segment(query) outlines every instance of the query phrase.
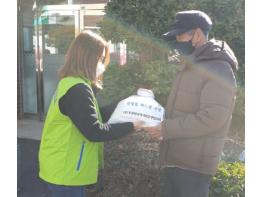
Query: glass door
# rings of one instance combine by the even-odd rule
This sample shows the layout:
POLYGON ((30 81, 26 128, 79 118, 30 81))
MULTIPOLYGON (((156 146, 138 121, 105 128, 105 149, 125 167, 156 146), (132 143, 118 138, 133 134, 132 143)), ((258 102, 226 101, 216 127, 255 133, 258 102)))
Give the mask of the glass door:
POLYGON ((46 6, 38 13, 37 22, 37 26, 36 30, 37 34, 36 40, 37 46, 37 52, 36 50, 37 58, 37 71, 38 75, 37 79, 38 99, 38 114, 40 115, 40 119, 43 119, 48 110, 49 104, 52 97, 56 89, 58 81, 58 71, 60 67, 64 64, 65 55, 70 44, 74 38, 79 32, 79 10, 58 9, 62 6, 46 6))
POLYGON ((90 30, 95 32, 99 33, 100 26, 99 28, 98 24, 103 18, 105 14, 104 7, 102 6, 85 6, 87 7, 82 7, 82 9, 80 11, 80 31, 90 30))
POLYGON ((97 23, 102 20, 104 14, 104 8, 106 4, 81 4, 79 5, 49 5, 38 8, 35 12, 34 22, 35 30, 34 32, 35 60, 37 76, 36 82, 37 86, 37 112, 39 115, 41 120, 43 120, 48 110, 50 101, 56 89, 59 80, 58 75, 58 70, 64 63, 65 55, 69 46, 72 41, 81 31, 88 30, 98 31, 97 23))
POLYGON ((37 114, 37 88, 36 86, 37 82, 36 71, 35 67, 36 67, 34 48, 33 38, 35 37, 33 27, 27 26, 29 27, 23 27, 22 31, 23 37, 23 55, 22 59, 23 63, 23 75, 22 73, 23 81, 22 79, 23 83, 22 89, 23 93, 23 112, 27 114, 37 114))

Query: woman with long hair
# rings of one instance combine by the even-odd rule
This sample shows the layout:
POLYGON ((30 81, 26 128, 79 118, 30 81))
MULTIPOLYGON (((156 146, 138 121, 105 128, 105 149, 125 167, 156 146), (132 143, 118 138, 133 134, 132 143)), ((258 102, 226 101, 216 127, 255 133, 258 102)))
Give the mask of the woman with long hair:
POLYGON ((80 33, 71 44, 67 52, 64 65, 59 72, 59 82, 55 93, 51 101, 44 125, 39 154, 39 158, 40 170, 39 175, 48 185, 53 197, 82 197, 86 196, 85 187, 97 182, 98 173, 99 169, 103 167, 103 142, 121 138, 141 128, 143 123, 139 121, 134 123, 130 122, 123 123, 109 124, 105 123, 109 118, 112 111, 109 107, 99 108, 96 98, 96 91, 101 88, 100 78, 102 80, 102 75, 110 61, 108 44, 103 38, 96 34, 89 31, 90 32, 80 33))

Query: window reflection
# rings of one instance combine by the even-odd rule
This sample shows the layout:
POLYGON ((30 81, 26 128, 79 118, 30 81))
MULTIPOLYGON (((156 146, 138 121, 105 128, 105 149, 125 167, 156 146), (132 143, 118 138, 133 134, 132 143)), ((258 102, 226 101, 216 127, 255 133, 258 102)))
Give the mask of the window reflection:
POLYGON ((75 35, 75 26, 74 22, 75 18, 74 15, 64 15, 56 14, 47 17, 48 23, 43 25, 43 29, 44 51, 42 51, 46 54, 65 54, 72 40, 74 39, 75 35))

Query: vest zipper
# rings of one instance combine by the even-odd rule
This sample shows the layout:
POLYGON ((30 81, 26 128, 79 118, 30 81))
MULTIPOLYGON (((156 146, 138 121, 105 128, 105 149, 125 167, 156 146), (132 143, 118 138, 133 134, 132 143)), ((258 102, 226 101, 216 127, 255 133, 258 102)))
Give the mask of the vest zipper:
POLYGON ((85 145, 85 141, 83 141, 82 144, 81 150, 78 163, 77 167, 77 171, 79 171, 80 168, 83 155, 85 145))

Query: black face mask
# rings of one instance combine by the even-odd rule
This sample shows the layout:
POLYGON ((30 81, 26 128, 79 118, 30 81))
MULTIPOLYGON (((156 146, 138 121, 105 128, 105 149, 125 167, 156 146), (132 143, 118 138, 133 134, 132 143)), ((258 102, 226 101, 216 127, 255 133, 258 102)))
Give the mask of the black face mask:
POLYGON ((192 54, 195 49, 195 48, 192 44, 192 40, 194 36, 194 34, 192 38, 192 39, 188 41, 183 42, 179 42, 175 40, 169 42, 169 46, 173 49, 176 49, 180 54, 184 55, 188 55, 192 54))

